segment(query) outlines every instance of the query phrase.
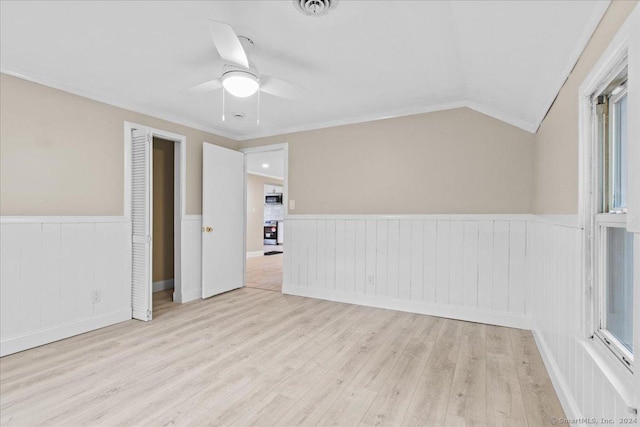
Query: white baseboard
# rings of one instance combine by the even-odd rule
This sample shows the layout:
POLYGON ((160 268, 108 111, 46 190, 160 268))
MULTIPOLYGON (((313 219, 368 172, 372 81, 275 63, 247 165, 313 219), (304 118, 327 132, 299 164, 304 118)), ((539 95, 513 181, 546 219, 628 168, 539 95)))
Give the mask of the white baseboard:
POLYGON ((91 318, 46 329, 25 335, 9 338, 0 342, 0 357, 70 337, 131 319, 133 314, 130 308, 100 316, 91 318))
POLYGON ((583 419, 577 403, 564 377, 561 373, 560 369, 555 360, 543 336, 537 330, 534 323, 532 326, 532 333, 540 353, 557 395, 565 412, 567 419, 583 419))
POLYGON ((160 281, 154 282, 153 283, 153 292, 155 292, 167 290, 175 288, 174 287, 174 283, 175 283, 174 279, 168 279, 160 281))
POLYGON ((531 317, 505 313, 501 313, 478 309, 446 305, 438 305, 421 302, 415 302, 390 298, 384 298, 368 295, 357 294, 326 289, 315 289, 284 284, 282 292, 287 294, 315 298, 386 309, 422 314, 459 320, 530 330, 531 326, 531 317))
POLYGON ((247 252, 246 254, 246 257, 249 258, 259 257, 264 255, 264 251, 255 251, 251 252, 247 252))

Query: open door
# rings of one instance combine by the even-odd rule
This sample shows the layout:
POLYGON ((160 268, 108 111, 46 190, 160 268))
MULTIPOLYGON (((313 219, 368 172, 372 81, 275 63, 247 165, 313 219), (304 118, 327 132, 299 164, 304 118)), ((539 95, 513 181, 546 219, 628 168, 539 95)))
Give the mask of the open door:
POLYGON ((131 206, 132 236, 132 318, 147 321, 152 320, 152 258, 151 254, 152 242, 152 221, 151 217, 152 199, 151 179, 152 173, 152 135, 148 129, 132 129, 131 142, 132 193, 131 206))
POLYGON ((244 188, 245 173, 243 153, 204 142, 203 147, 202 219, 202 297, 206 298, 244 286, 245 238, 244 219, 245 215, 244 206, 245 201, 244 188))

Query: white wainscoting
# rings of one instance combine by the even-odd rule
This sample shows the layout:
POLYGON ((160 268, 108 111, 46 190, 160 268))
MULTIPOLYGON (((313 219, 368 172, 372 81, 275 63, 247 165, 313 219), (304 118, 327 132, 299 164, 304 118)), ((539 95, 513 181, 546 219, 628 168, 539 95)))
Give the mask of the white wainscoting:
POLYGON ((403 216, 288 216, 285 221, 287 249, 284 254, 284 293, 332 300, 526 329, 530 329, 530 318, 525 299, 525 255, 527 232, 526 221, 529 215, 435 215, 403 216))
MULTIPOLYGON (((611 381, 612 376, 605 374, 588 349, 596 344, 585 336, 583 314, 584 301, 587 297, 581 273, 583 261, 583 230, 576 225, 572 225, 566 221, 558 221, 552 218, 536 217, 528 222, 527 233, 527 276, 533 323, 533 333, 568 418, 577 419, 584 417, 614 420, 617 426, 619 418, 634 418, 628 411, 631 402, 626 402, 611 381)), ((573 218, 572 224, 577 224, 577 218, 573 218)))
POLYGON ((0 222, 0 294, 1 308, 0 337, 0 355, 5 355, 126 320, 131 319, 131 251, 131 225, 124 217, 1 217, 0 222))
POLYGON ((202 219, 201 215, 187 215, 183 217, 182 256, 182 271, 181 296, 175 295, 174 301, 183 303, 202 298, 202 280, 201 276, 202 268, 202 219))

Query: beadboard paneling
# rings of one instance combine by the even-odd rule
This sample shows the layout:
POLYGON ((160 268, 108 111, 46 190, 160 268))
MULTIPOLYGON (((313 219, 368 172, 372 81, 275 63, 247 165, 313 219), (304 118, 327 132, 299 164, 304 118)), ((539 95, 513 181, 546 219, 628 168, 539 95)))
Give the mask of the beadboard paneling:
POLYGON ((414 216, 385 218, 371 217, 289 216, 285 222, 287 242, 283 291, 287 293, 411 311, 522 328, 529 328, 529 319, 525 302, 525 247, 527 231, 526 222, 527 216, 500 217, 482 216, 440 216, 433 219, 414 216))
POLYGON ((0 228, 0 283, 2 320, 0 325, 1 347, 0 354, 5 355, 131 318, 130 269, 130 224, 116 216, 111 223, 106 217, 97 217, 95 221, 86 217, 77 218, 63 217, 39 218, 37 221, 15 221, 3 218, 0 228), (99 295, 99 302, 93 303, 96 291, 99 295))
POLYGON ((598 344, 585 337, 583 325, 583 302, 585 298, 581 272, 583 257, 583 230, 578 227, 542 218, 527 222, 527 275, 528 287, 532 289, 530 297, 534 336, 567 415, 570 419, 578 419, 582 417, 612 420, 616 426, 621 418, 635 418, 628 410, 629 405, 613 385, 610 379, 588 349, 598 344))

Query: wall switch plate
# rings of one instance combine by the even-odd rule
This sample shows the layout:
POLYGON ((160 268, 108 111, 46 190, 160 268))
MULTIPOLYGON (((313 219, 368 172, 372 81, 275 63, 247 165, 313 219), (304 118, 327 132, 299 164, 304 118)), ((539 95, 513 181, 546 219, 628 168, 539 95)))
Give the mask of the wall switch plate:
POLYGON ((291 210, 295 210, 295 200, 289 200, 289 209, 291 210))

